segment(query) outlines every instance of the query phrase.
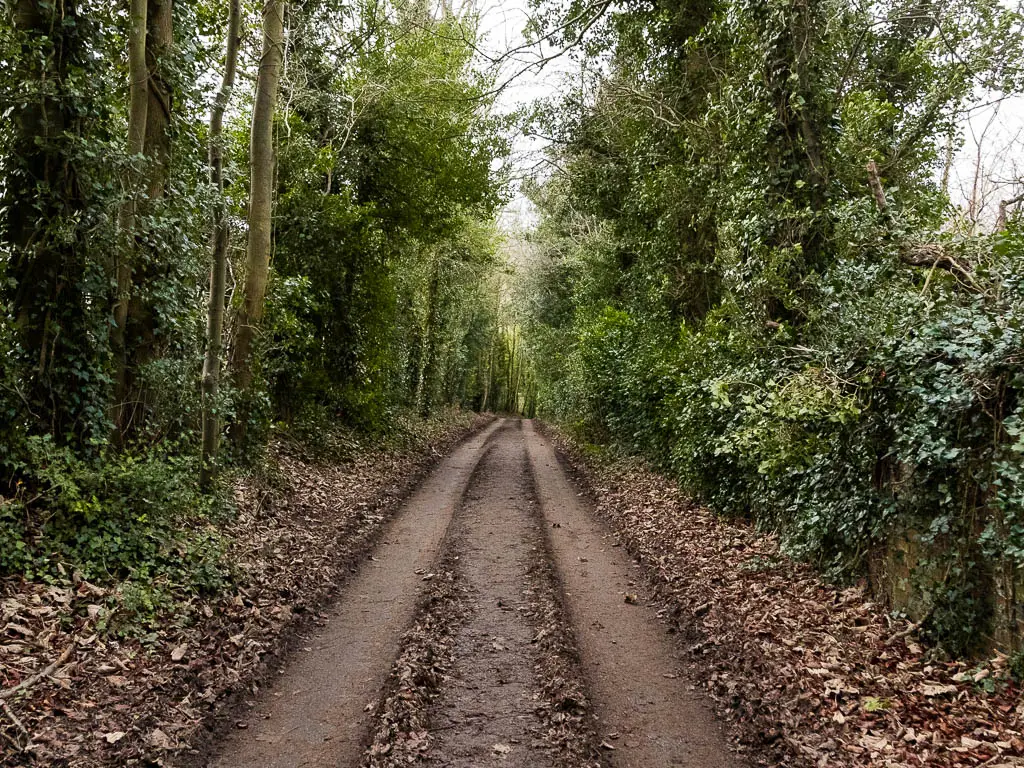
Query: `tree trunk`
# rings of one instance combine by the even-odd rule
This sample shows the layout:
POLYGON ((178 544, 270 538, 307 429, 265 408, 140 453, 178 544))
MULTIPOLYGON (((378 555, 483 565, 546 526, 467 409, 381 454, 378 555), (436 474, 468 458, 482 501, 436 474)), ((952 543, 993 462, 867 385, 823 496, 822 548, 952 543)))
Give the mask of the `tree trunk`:
POLYGON ((507 390, 505 402, 505 411, 511 413, 515 410, 514 405, 517 399, 517 393, 515 387, 515 376, 517 356, 517 337, 515 325, 512 325, 511 340, 509 344, 509 366, 507 374, 507 390))
POLYGON ((213 463, 219 446, 220 420, 216 412, 216 400, 219 389, 226 292, 227 259, 230 231, 224 200, 223 165, 224 161, 223 120, 235 81, 240 33, 240 0, 229 0, 226 51, 223 79, 211 112, 209 139, 209 156, 210 178, 215 197, 212 214, 213 224, 213 245, 206 338, 206 349, 202 380, 202 452, 201 485, 208 488, 213 478, 213 463))
POLYGON ((115 323, 123 337, 115 340, 118 364, 116 399, 118 440, 124 441, 143 424, 153 399, 138 380, 138 370, 157 356, 157 312, 153 304, 138 287, 153 285, 166 276, 162 264, 169 256, 146 258, 139 243, 139 214, 165 195, 170 172, 173 89, 164 71, 173 47, 173 0, 132 0, 132 22, 130 44, 130 98, 129 151, 133 156, 144 155, 143 173, 129 173, 128 208, 120 227, 125 246, 118 272, 118 299, 115 323), (140 42, 137 27, 140 20, 144 26, 140 42))
MULTIPOLYGON (((232 354, 232 369, 236 386, 244 393, 250 389, 253 378, 251 355, 256 332, 264 313, 271 254, 274 163, 273 124, 283 60, 285 1, 281 0, 265 0, 263 11, 263 42, 251 125, 250 148, 251 178, 244 294, 232 354)), ((245 437, 244 421, 240 421, 234 433, 239 440, 245 437)))
POLYGON ((116 437, 122 436, 130 419, 131 408, 128 403, 128 350, 127 323, 132 290, 132 272, 136 248, 135 232, 141 181, 138 164, 145 151, 146 126, 149 103, 148 95, 147 40, 148 0, 131 0, 128 39, 129 112, 127 146, 129 165, 124 178, 124 198, 118 216, 119 249, 116 259, 116 295, 114 305, 111 338, 116 365, 115 384, 115 415, 116 437))
POLYGON ((433 274, 428 289, 428 312, 424 337, 424 360, 423 373, 421 379, 421 400, 419 404, 420 412, 423 417, 429 416, 434 404, 435 384, 437 373, 437 329, 439 313, 438 309, 440 274, 440 256, 436 255, 433 274))
POLYGON ((171 151, 171 136, 170 131, 172 116, 173 87, 168 79, 165 67, 171 54, 174 42, 173 15, 173 0, 148 0, 146 57, 148 106, 146 123, 145 150, 147 161, 146 190, 150 201, 164 196, 169 178, 171 151))
POLYGON ((490 342, 486 357, 486 372, 483 384, 483 390, 480 412, 486 412, 489 403, 489 399, 491 380, 493 376, 493 341, 490 342))

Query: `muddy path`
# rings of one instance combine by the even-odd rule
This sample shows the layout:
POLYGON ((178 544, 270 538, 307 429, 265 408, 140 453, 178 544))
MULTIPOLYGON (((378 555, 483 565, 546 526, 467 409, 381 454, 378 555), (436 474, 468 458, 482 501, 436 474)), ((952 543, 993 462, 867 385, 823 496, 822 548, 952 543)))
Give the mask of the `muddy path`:
POLYGON ((249 715, 240 721, 237 730, 221 741, 209 765, 219 768, 296 768, 308 766, 357 766, 368 733, 373 705, 393 659, 402 633, 412 620, 425 573, 434 562, 450 522, 475 467, 502 423, 497 421, 447 456, 405 503, 384 534, 377 548, 343 591, 320 632, 310 636, 307 644, 267 690, 262 691, 249 715))
POLYGON ((209 765, 218 768, 291 766, 386 767, 415 763, 451 768, 495 765, 519 768, 635 768, 739 766, 709 707, 687 678, 670 635, 647 602, 636 567, 595 518, 559 464, 551 445, 527 422, 505 420, 496 423, 448 457, 405 504, 380 545, 343 592, 325 627, 254 702, 251 712, 221 744, 209 765))
POLYGON ((480 463, 453 528, 451 547, 458 552, 460 577, 466 591, 466 619, 453 638, 451 673, 428 717, 434 740, 426 757, 429 764, 449 768, 471 768, 498 760, 511 768, 555 768, 556 745, 546 738, 546 723, 538 704, 544 699, 543 683, 538 673, 543 668, 542 649, 535 641, 539 631, 534 564, 545 558, 543 531, 535 512, 530 472, 526 459, 521 431, 504 432, 480 463))

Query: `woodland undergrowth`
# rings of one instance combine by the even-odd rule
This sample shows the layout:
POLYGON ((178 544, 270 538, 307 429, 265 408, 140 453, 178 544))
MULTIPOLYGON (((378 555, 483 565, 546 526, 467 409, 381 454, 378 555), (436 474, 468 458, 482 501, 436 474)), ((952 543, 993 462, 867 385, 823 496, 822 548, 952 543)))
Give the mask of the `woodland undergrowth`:
MULTIPOLYGON (((410 415, 391 435, 371 440, 348 429, 335 433, 344 454, 308 446, 294 437, 275 439, 260 466, 224 480, 230 499, 219 518, 203 517, 192 533, 216 541, 219 557, 209 561, 220 581, 200 589, 187 562, 178 565, 178 578, 89 578, 80 571, 57 572, 32 580, 13 575, 0 579, 0 695, 5 706, 0 731, 6 743, 0 765, 116 764, 186 758, 214 732, 217 714, 229 712, 236 697, 258 689, 271 663, 286 651, 297 628, 317 623, 319 612, 343 583, 409 489, 427 469, 471 429, 487 420, 466 412, 444 410, 428 421, 410 415)), ((190 529, 179 521, 175 528, 186 542, 190 529)))

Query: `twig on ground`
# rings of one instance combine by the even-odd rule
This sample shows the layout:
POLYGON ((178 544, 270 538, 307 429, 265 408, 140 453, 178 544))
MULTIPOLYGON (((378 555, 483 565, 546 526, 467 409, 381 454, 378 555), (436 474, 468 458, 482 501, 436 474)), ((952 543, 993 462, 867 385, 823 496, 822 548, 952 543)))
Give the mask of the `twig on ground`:
POLYGON ((21 721, 5 701, 0 701, 0 708, 8 717, 25 739, 25 744, 21 744, 12 739, 8 735, 8 738, 11 742, 18 750, 23 752, 29 748, 32 743, 31 734, 21 721))
POLYGON ((58 659, 39 672, 32 675, 13 687, 0 692, 0 701, 4 701, 12 697, 19 692, 26 690, 42 679, 49 676, 68 659, 77 645, 77 638, 73 638, 72 641, 58 659))

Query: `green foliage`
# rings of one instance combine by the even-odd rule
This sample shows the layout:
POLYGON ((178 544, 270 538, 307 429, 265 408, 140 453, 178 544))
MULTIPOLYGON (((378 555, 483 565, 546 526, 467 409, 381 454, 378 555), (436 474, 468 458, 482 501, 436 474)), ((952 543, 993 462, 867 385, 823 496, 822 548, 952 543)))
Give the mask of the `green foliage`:
MULTIPOLYGON (((169 110, 169 130, 146 136, 143 154, 128 155, 127 14, 118 6, 93 0, 19 0, 0 11, 0 359, 0 574, 62 580, 71 574, 115 588, 107 630, 142 632, 199 593, 220 589, 231 576, 219 530, 227 512, 223 486, 199 493, 200 392, 214 195, 209 184, 207 120, 223 64, 224 2, 175 3, 172 48, 147 50, 152 77, 149 112, 169 110), (129 266, 131 291, 118 287, 124 265, 129 266), (126 305, 129 319, 118 329, 116 310, 126 305)), ((449 405, 482 401, 481 370, 497 332, 494 272, 500 264, 494 214, 503 199, 507 122, 495 116, 491 80, 475 69, 477 18, 434 14, 426 5, 401 2, 312 0, 289 4, 288 65, 276 119, 276 180, 273 270, 255 355, 256 385, 241 392, 224 372, 213 409, 222 424, 246 436, 218 457, 219 469, 262 460, 268 441, 284 435, 324 458, 345 459, 368 432, 407 440, 409 412, 446 414, 449 405)), ((229 289, 240 297, 244 263, 252 83, 260 54, 246 34, 225 127, 224 205, 231 225, 229 289)), ((245 2, 243 12, 252 22, 260 9, 245 2)), ((226 337, 236 321, 229 308, 226 337)))
POLYGON ((463 385, 480 352, 468 350, 464 342, 481 308, 480 289, 494 260, 496 240, 490 220, 501 198, 501 180, 492 170, 492 158, 507 151, 501 125, 491 114, 489 83, 471 68, 476 21, 471 17, 437 19, 418 8, 399 6, 395 17, 375 18, 380 9, 371 3, 355 9, 374 18, 370 33, 354 32, 355 60, 335 51, 321 15, 311 8, 299 15, 296 56, 310 75, 312 87, 296 87, 287 99, 296 106, 287 115, 280 160, 280 199, 277 215, 277 255, 261 369, 278 419, 290 422, 327 409, 345 424, 370 432, 387 430, 396 408, 409 404, 426 411, 449 402, 470 402, 475 395, 463 385))
POLYGON ((1023 566, 1019 398, 1021 383, 1024 243, 1015 225, 997 237, 940 235, 948 200, 936 181, 935 159, 965 99, 978 84, 1010 83, 1020 47, 1020 18, 988 2, 954 3, 928 21, 903 14, 895 3, 867 7, 841 0, 720 1, 618 11, 590 39, 612 63, 598 83, 546 112, 546 130, 559 136, 558 174, 530 191, 543 216, 535 241, 546 257, 532 277, 536 302, 528 326, 532 358, 552 361, 538 370, 541 412, 578 427, 586 439, 614 442, 644 454, 717 509, 781 532, 788 550, 840 578, 859 574, 893 542, 909 536, 921 548, 912 568, 927 635, 956 653, 970 653, 1000 621, 993 598, 995 577, 1016 578, 1023 566), (905 263, 921 242, 956 261, 974 267, 970 282, 939 268, 916 270, 905 263), (880 168, 888 209, 879 212, 864 168, 870 159, 880 168))
POLYGON ((194 481, 198 461, 177 457, 173 444, 146 454, 119 454, 108 450, 89 460, 47 438, 32 438, 28 445, 29 462, 22 470, 15 496, 0 503, 0 571, 22 573, 28 578, 59 579, 74 573, 97 585, 117 585, 120 596, 111 604, 116 610, 111 627, 145 627, 176 601, 221 589, 231 577, 229 566, 223 562, 224 545, 216 525, 227 513, 213 497, 200 495, 194 481))

